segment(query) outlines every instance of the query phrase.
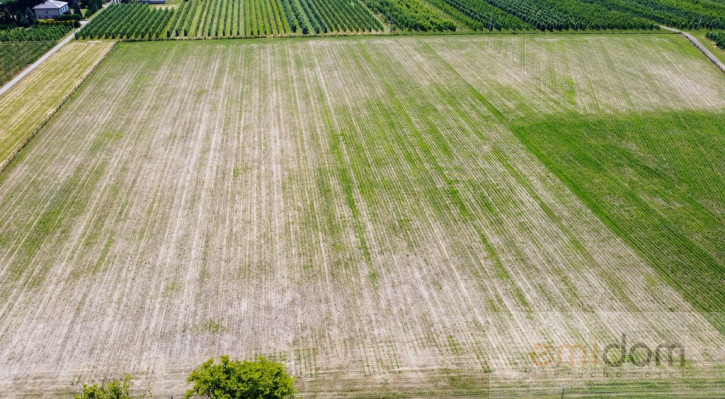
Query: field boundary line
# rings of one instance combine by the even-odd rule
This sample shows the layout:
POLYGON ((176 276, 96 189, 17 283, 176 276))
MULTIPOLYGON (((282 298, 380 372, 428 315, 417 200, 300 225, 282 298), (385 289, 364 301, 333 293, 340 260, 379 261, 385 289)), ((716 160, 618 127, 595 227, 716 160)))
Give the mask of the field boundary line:
POLYGON ((77 91, 81 86, 92 74, 96 69, 111 53, 115 48, 117 42, 114 42, 110 48, 96 64, 90 68, 86 74, 80 79, 78 83, 71 88, 67 94, 63 97, 59 103, 50 113, 17 148, 15 151, 10 154, 6 160, 0 161, 0 173, 2 173, 12 162, 18 155, 47 124, 60 110, 63 106, 77 91))

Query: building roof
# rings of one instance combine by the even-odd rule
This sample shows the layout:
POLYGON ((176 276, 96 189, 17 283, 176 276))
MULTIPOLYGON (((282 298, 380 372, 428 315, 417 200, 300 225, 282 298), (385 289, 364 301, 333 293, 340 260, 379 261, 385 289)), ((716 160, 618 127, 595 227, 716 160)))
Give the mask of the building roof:
POLYGON ((34 10, 47 9, 59 9, 67 5, 69 3, 55 0, 48 0, 41 4, 37 5, 33 7, 34 10))

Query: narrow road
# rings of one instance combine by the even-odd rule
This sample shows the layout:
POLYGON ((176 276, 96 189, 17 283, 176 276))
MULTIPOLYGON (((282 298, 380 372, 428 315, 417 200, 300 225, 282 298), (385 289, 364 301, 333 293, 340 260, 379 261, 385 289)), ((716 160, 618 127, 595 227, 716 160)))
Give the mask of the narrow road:
POLYGON ((709 59, 721 70, 725 73, 725 65, 713 54, 696 38, 690 34, 686 32, 676 29, 664 26, 660 26, 661 28, 672 32, 681 34, 691 42, 709 59))
POLYGON ((0 88, 0 96, 1 96, 26 76, 34 70, 47 59, 66 44, 75 38, 75 33, 79 31, 87 22, 82 20, 81 24, 82 26, 69 34, 62 40, 27 68, 26 68, 20 73, 1 87, 0 88))

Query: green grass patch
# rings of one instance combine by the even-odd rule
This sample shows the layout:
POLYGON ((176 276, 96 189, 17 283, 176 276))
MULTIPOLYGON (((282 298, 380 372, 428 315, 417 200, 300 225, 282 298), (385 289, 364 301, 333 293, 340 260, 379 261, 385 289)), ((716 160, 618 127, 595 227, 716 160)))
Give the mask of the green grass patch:
MULTIPOLYGON (((725 119, 722 114, 698 112, 665 112, 646 115, 633 115, 607 118, 570 114, 531 121, 519 121, 511 126, 516 135, 554 173, 613 231, 651 263, 664 279, 698 309, 704 312, 715 312, 725 304, 725 217, 725 182, 722 178, 725 156, 721 149, 725 146, 725 119)), ((722 333, 724 325, 716 325, 722 333)))

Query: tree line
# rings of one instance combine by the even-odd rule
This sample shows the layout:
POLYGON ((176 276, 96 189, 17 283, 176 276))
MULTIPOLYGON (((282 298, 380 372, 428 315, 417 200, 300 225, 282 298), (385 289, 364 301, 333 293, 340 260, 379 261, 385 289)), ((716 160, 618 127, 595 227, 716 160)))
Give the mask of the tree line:
POLYGON ((363 0, 367 6, 377 13, 384 15, 392 30, 419 31, 423 32, 434 31, 455 31, 457 27, 451 20, 442 17, 433 11, 426 5, 417 0, 363 0))
POLYGON ((716 32, 712 31, 714 32, 708 32, 706 36, 709 39, 715 42, 717 46, 723 49, 725 49, 725 32, 716 32))
POLYGON ((580 0, 485 0, 490 4, 517 17, 541 30, 601 30, 610 29, 633 30, 653 29, 657 27, 653 22, 637 16, 580 0))
POLYGON ((597 4, 612 10, 616 10, 652 20, 665 25, 682 29, 725 29, 725 2, 714 0, 582 0, 588 3, 597 4))
POLYGON ((79 39, 109 38, 134 39, 158 39, 163 35, 163 31, 174 13, 174 9, 153 9, 146 4, 138 3, 134 4, 126 4, 110 5, 109 9, 100 14, 76 34, 79 39))

